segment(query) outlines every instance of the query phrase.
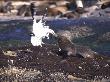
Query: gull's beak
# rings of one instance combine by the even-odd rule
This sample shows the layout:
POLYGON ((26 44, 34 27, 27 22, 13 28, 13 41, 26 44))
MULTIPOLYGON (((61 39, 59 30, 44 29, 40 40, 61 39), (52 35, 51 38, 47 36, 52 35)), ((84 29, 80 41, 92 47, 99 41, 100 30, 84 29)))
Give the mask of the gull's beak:
POLYGON ((35 34, 34 33, 30 33, 30 36, 35 36, 35 34))

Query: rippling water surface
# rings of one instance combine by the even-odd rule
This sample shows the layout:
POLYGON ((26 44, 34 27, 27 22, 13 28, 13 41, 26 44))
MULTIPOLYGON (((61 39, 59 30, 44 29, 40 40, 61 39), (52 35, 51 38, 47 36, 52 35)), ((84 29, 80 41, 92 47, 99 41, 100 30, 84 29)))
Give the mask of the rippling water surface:
MULTIPOLYGON (((47 19, 46 24, 50 26, 50 28, 54 30, 56 32, 58 32, 60 30, 66 30, 70 27, 71 27, 75 28, 73 27, 77 26, 81 27, 86 26, 93 29, 93 32, 96 34, 87 37, 83 37, 82 39, 82 37, 74 39, 73 42, 77 43, 78 44, 89 46, 96 51, 97 51, 104 54, 109 54, 110 56, 110 42, 105 42, 107 41, 103 42, 97 43, 97 39, 99 35, 100 36, 107 32, 110 32, 110 19, 108 18, 82 18, 80 19, 60 19, 48 20, 47 19)), ((8 46, 16 46, 27 45, 31 45, 30 40, 30 36, 32 25, 32 20, 12 20, 10 21, 1 21, 0 24, 0 43, 1 47, 8 46)), ((53 43, 55 42, 54 40, 56 39, 51 38, 50 40, 46 40, 47 43, 53 43)))

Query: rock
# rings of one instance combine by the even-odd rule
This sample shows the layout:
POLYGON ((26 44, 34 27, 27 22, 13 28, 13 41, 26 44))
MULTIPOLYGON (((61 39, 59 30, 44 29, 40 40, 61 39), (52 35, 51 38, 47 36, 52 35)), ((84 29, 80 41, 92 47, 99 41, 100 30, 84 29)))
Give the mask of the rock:
POLYGON ((7 56, 12 56, 16 57, 17 55, 18 54, 14 51, 3 51, 3 54, 7 56))
POLYGON ((67 78, 73 80, 81 80, 79 81, 83 80, 82 81, 85 79, 75 77, 72 75, 68 75, 67 78))
POLYGON ((5 13, 11 13, 12 8, 13 10, 12 2, 10 1, 5 2, 7 3, 2 4, 2 6, 0 8, 0 12, 5 13))
POLYGON ((104 9, 110 7, 110 1, 108 1, 106 2, 101 5, 101 9, 104 9))
POLYGON ((92 28, 86 27, 70 27, 69 29, 73 39, 76 38, 85 37, 96 34, 94 33, 92 28))
MULTIPOLYGON (((70 82, 74 82, 72 81, 79 82, 85 82, 85 81, 97 78, 98 79, 109 78, 110 76, 110 71, 109 66, 110 68, 110 62, 107 62, 107 60, 110 60, 110 58, 108 57, 104 57, 100 55, 98 55, 94 58, 93 59, 87 58, 69 57, 65 58, 66 59, 62 62, 61 62, 63 59, 55 53, 52 51, 58 51, 58 46, 54 45, 51 45, 45 44, 41 47, 36 47, 30 46, 18 47, 8 48, 8 52, 9 50, 14 52, 18 51, 16 58, 15 59, 14 57, 13 64, 10 69, 9 66, 9 62, 6 66, 6 63, 3 62, 7 62, 8 58, 7 59, 2 56, 0 56, 0 68, 1 66, 0 73, 1 77, 0 81, 3 82, 3 80, 7 81, 7 80, 11 81, 16 79, 18 81, 30 81, 41 82, 42 80, 48 82, 46 81, 55 82, 53 81, 60 82, 65 82, 63 81, 70 82), (7 78, 11 77, 10 78, 10 79, 7 78), (5 64, 5 68, 4 66, 5 64)), ((0 53, 1 55, 4 53, 0 53)), ((92 80, 91 82, 93 82, 92 80)))
POLYGON ((79 13, 78 13, 74 11, 67 11, 63 13, 63 15, 62 13, 60 17, 67 17, 68 19, 75 18, 76 18, 80 17, 79 13))
POLYGON ((80 15, 82 17, 87 17, 96 16, 96 17, 100 16, 99 11, 98 11, 100 8, 98 6, 95 5, 85 8, 84 9, 85 12, 80 15))
POLYGON ((65 30, 61 30, 56 33, 59 35, 65 36, 67 39, 71 40, 74 40, 76 38, 81 38, 90 36, 95 34, 92 28, 86 27, 79 27, 73 26, 75 27, 67 27, 67 29, 65 30))
POLYGON ((110 32, 107 32, 98 38, 98 42, 110 42, 110 32))
POLYGON ((31 11, 29 6, 27 5, 22 5, 18 10, 18 11, 17 15, 22 16, 31 16, 31 11))
POLYGON ((62 13, 67 11, 67 7, 65 6, 59 6, 51 7, 52 5, 48 8, 47 12, 48 10, 48 15, 51 16, 55 16, 63 14, 62 13))

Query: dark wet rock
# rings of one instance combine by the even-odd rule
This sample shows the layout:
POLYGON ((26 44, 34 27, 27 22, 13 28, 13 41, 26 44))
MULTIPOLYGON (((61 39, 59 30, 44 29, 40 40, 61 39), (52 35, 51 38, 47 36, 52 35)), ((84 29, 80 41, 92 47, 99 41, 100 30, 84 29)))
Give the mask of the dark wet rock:
POLYGON ((110 2, 108 1, 106 2, 101 5, 101 9, 104 9, 110 7, 110 2))
POLYGON ((18 10, 18 11, 17 15, 20 16, 31 16, 31 11, 29 6, 27 5, 22 5, 18 10))
POLYGON ((48 10, 48 14, 49 16, 53 16, 62 15, 58 17, 67 17, 67 14, 68 14, 68 19, 70 17, 74 17, 75 15, 71 13, 69 13, 65 14, 63 14, 69 10, 70 2, 68 1, 59 1, 55 3, 51 3, 53 4, 49 5, 48 10))
MULTIPOLYGON (((98 17, 109 17, 110 15, 110 8, 107 8, 102 10, 96 11, 97 14, 98 12, 100 16, 98 17)), ((93 15, 96 16, 94 11, 93 15)))
POLYGON ((99 17, 100 15, 99 10, 100 8, 98 6, 94 5, 93 6, 85 8, 84 9, 85 12, 81 14, 81 17, 90 17, 94 16, 99 17))
POLYGON ((32 16, 33 18, 33 15, 44 15, 46 12, 46 6, 44 5, 45 6, 40 5, 42 6, 37 6, 33 3, 29 4, 31 5, 23 5, 21 6, 17 9, 18 11, 17 15, 20 16, 32 16))
POLYGON ((74 38, 81 37, 86 37, 94 34, 93 29, 88 27, 71 27, 70 33, 71 32, 74 38))
MULTIPOLYGON (((51 80, 49 81, 54 81, 56 79, 58 81, 63 82, 64 80, 65 79, 67 81, 72 82, 67 79, 68 74, 69 75, 72 75, 73 77, 85 79, 96 79, 94 78, 101 79, 106 78, 106 79, 110 78, 110 63, 106 61, 109 60, 110 60, 110 58, 105 56, 99 55, 95 55, 95 57, 91 59, 92 58, 85 58, 71 57, 67 57, 64 62, 61 62, 65 59, 62 59, 62 57, 55 53, 55 52, 59 50, 58 46, 53 45, 49 45, 45 44, 47 45, 43 45, 43 47, 33 47, 33 46, 9 48, 6 49, 4 49, 10 51, 8 50, 14 51, 18 54, 17 55, 13 60, 14 61, 13 66, 15 66, 19 68, 34 69, 39 70, 41 73, 41 75, 34 77, 35 81, 44 80, 48 82, 48 80, 49 79, 51 80), (61 74, 63 73, 65 78, 62 77, 64 76, 61 74), (56 74, 57 72, 58 74, 56 74), (55 76, 57 75, 57 77, 55 76), (47 79, 45 78, 49 78, 47 79), (66 75, 67 73, 67 76, 66 75), (41 78, 38 78, 39 77, 41 78)), ((6 58, 7 56, 1 53, 0 56, 0 67, 3 69, 2 67, 5 66, 5 67, 9 65, 8 60, 13 57, 7 58, 6 58)), ((3 79, 4 77, 4 75, 0 75, 3 79)), ((26 77, 29 75, 27 71, 27 73, 24 74, 28 74, 26 77)), ((22 78, 22 80, 24 76, 25 77, 24 75, 22 78)), ((32 74, 34 73, 29 73, 32 74)))
POLYGON ((65 1, 66 2, 59 1, 58 3, 57 1, 55 5, 55 3, 51 4, 48 8, 48 15, 50 16, 63 17, 70 18, 68 19, 75 18, 79 18, 81 13, 83 13, 83 9, 81 8, 77 8, 75 2, 71 2, 65 1))
POLYGON ((0 5, 0 12, 3 13, 11 13, 12 8, 13 10, 12 2, 11 1, 7 1, 4 5, 3 3, 1 7, 0 5))
MULTIPOLYGON (((55 16, 60 15, 64 12, 67 11, 67 7, 65 6, 56 6, 54 7, 49 7, 47 10, 48 14, 47 12, 48 16, 55 16)), ((52 5, 51 4, 51 6, 52 6, 52 5)))
POLYGON ((69 19, 75 18, 75 19, 80 17, 79 13, 78 13, 74 11, 70 11, 68 12, 69 11, 66 12, 60 15, 62 16, 59 17, 67 17, 69 19))
POLYGON ((110 42, 110 32, 107 32, 98 38, 98 42, 110 42))
POLYGON ((90 7, 84 8, 84 11, 87 11, 83 13, 82 12, 81 17, 106 17, 110 16, 110 7, 107 7, 103 9, 99 8, 101 7, 97 5, 102 5, 100 4, 96 5, 94 5, 90 7))
POLYGON ((65 36, 67 39, 75 41, 73 40, 77 38, 82 38, 94 35, 95 33, 92 28, 87 27, 85 26, 86 27, 82 26, 80 27, 78 26, 70 27, 72 26, 68 27, 64 30, 61 30, 57 32, 58 35, 65 36))
POLYGON ((72 27, 69 27, 65 30, 58 31, 57 34, 60 35, 64 36, 68 38, 70 40, 77 38, 81 38, 93 35, 95 34, 92 28, 86 27, 80 26, 82 27, 76 26, 72 27))

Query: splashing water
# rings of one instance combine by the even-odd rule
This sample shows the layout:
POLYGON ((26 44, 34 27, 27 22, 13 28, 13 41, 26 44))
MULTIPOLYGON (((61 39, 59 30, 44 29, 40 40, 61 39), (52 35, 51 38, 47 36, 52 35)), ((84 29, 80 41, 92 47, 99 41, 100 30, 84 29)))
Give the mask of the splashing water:
POLYGON ((31 36, 31 42, 33 46, 42 46, 43 42, 42 41, 43 38, 45 38, 49 39, 49 34, 53 34, 54 36, 55 32, 51 29, 49 29, 49 26, 45 26, 45 22, 43 22, 42 18, 37 24, 36 19, 33 20, 33 25, 32 32, 34 35, 35 36, 31 36))

